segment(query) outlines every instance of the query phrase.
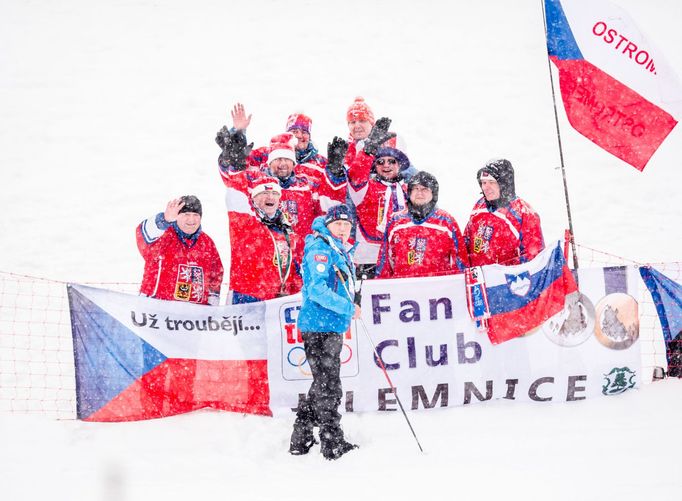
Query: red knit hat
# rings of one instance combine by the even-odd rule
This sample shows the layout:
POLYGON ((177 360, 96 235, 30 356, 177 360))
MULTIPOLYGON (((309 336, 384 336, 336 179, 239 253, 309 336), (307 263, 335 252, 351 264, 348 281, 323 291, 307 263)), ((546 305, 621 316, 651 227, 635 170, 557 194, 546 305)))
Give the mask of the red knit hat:
POLYGON ((287 132, 282 134, 277 135, 272 138, 270 144, 270 151, 267 162, 269 163, 278 158, 284 158, 289 159, 295 163, 296 163, 295 145, 296 145, 297 141, 293 134, 287 132))
POLYGON ((275 177, 267 176, 263 175, 250 182, 250 186, 251 198, 253 198, 259 194, 265 192, 275 192, 281 195, 282 191, 278 181, 275 177))
POLYGON ((311 133, 312 119, 304 114, 291 114, 287 120, 286 131, 290 132, 295 129, 299 129, 309 134, 311 133))
POLYGON ((347 122, 350 122, 354 120, 365 120, 369 121, 373 126, 375 122, 373 113, 370 107, 365 103, 364 98, 360 97, 356 97, 352 105, 348 108, 347 113, 347 122))

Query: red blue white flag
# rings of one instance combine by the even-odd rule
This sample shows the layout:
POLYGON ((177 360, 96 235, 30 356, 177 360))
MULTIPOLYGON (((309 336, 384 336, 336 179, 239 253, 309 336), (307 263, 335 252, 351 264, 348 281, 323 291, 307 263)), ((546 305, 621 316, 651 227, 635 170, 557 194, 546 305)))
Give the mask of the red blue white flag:
POLYGON ((159 300, 77 285, 68 285, 74 351, 78 418, 89 421, 126 421, 164 417, 207 407, 243 413, 270 415, 264 303, 215 307, 159 300))
POLYGON ((605 150, 641 171, 664 140, 676 125, 682 113, 682 85, 661 54, 645 37, 622 9, 604 0, 544 0, 547 30, 547 46, 550 59, 558 68, 561 94, 568 120, 577 131, 605 150))
POLYGON ((566 296, 577 291, 577 284, 565 261, 559 241, 554 247, 545 249, 535 258, 529 262, 514 266, 490 265, 482 267, 490 318, 487 319, 487 333, 492 344, 498 344, 528 333, 548 319, 563 310, 566 303, 566 296))
POLYGON ((660 322, 665 342, 669 343, 677 338, 678 341, 682 341, 682 284, 676 282, 666 276, 651 266, 643 266, 639 268, 640 274, 648 289, 652 297, 660 322))

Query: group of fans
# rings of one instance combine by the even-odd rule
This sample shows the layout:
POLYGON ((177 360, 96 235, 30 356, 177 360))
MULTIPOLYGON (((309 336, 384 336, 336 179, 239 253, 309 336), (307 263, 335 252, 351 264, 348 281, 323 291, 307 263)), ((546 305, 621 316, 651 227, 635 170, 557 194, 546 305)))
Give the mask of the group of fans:
MULTIPOLYGON (((335 137, 328 143, 326 159, 311 141, 312 120, 304 114, 289 115, 285 131, 272 137, 269 145, 254 149, 245 136, 252 117, 237 103, 231 111, 233 127, 222 126, 215 140, 220 147, 219 172, 226 187, 231 253, 228 303, 237 304, 261 301, 302 292, 302 304, 297 323, 314 380, 306 398, 300 402, 289 451, 293 454, 306 454, 316 442, 312 427, 320 426, 321 451, 326 459, 335 459, 356 447, 344 439, 338 409, 342 393, 338 366, 343 334, 362 312, 355 302, 356 279, 420 277, 463 273, 467 267, 497 263, 511 266, 534 258, 544 247, 539 215, 523 200, 516 196, 512 164, 506 159, 490 161, 476 175, 483 196, 475 205, 463 233, 453 216, 438 207, 439 183, 433 174, 415 169, 405 152, 398 148, 396 133, 390 131, 390 118, 376 118, 364 99, 356 98, 346 112, 350 139, 335 137)), ((137 243, 146 265, 140 293, 154 298, 217 305, 224 271, 214 243, 201 229, 202 203, 193 195, 170 200, 164 212, 142 222, 137 229, 137 243)))
MULTIPOLYGON (((302 289, 301 263, 304 237, 312 232, 313 220, 334 205, 348 204, 356 224, 354 260, 359 277, 398 278, 462 273, 466 267, 496 263, 511 265, 533 259, 544 247, 539 215, 523 200, 516 196, 512 164, 504 159, 491 161, 476 173, 483 197, 477 200, 463 234, 454 217, 438 207, 439 184, 434 174, 415 170, 405 152, 397 148, 396 133, 389 132, 390 118, 375 119, 372 110, 362 98, 356 98, 346 112, 350 140, 335 137, 328 145, 326 159, 311 141, 312 119, 302 114, 293 114, 287 119, 285 132, 274 136, 269 145, 254 149, 245 136, 251 117, 240 103, 232 107, 232 128, 222 127, 215 139, 221 149, 219 164, 221 177, 228 189, 227 198, 231 252, 229 302, 234 304, 265 300, 296 293, 302 289)), ((152 297, 217 305, 224 270, 213 241, 201 230, 201 203, 193 195, 169 202, 165 212, 142 222, 137 231, 138 246, 146 263, 141 293, 152 297), (197 224, 189 226, 185 221, 192 213, 197 224)))

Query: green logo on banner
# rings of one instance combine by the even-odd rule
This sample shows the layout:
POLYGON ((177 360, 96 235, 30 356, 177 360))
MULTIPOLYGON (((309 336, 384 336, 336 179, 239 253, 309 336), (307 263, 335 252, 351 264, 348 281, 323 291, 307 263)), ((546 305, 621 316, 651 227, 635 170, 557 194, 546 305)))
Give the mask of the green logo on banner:
POLYGON ((632 371, 627 367, 623 367, 621 368, 613 368, 609 373, 604 375, 604 384, 602 388, 602 393, 605 395, 614 395, 622 393, 635 386, 635 381, 636 373, 632 371))

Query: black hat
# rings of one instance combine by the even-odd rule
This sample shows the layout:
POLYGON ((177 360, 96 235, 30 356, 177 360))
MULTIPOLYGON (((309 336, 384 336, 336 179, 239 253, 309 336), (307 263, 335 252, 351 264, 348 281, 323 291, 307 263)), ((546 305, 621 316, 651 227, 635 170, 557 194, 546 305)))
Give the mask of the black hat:
POLYGON ((433 197, 433 202, 436 203, 438 199, 439 184, 436 178, 431 174, 425 171, 419 171, 410 178, 407 186, 408 198, 410 194, 412 189, 415 185, 420 185, 430 189, 432 193, 433 197))
POLYGON ((328 225, 333 222, 339 220, 344 220, 353 223, 353 216, 351 210, 347 205, 343 204, 339 204, 329 208, 326 215, 324 217, 324 224, 328 225))
POLYGON ((177 213, 185 213, 190 212, 199 214, 201 217, 202 213, 202 206, 200 200, 196 196, 192 195, 186 195, 181 197, 181 201, 184 202, 184 206, 177 213))
POLYGON ((482 178, 489 176, 493 177, 498 183, 500 187, 500 202, 507 203, 516 197, 515 191, 514 170, 510 161, 506 159, 497 159, 490 161, 482 168, 477 172, 477 180, 480 186, 482 178))
POLYGON ((407 187, 408 196, 407 205, 408 211, 416 221, 423 221, 432 213, 436 206, 438 198, 439 185, 437 179, 431 174, 425 171, 419 171, 408 180, 407 187), (432 194, 432 200, 424 205, 414 205, 409 197, 412 190, 416 185, 420 185, 430 189, 432 194))

